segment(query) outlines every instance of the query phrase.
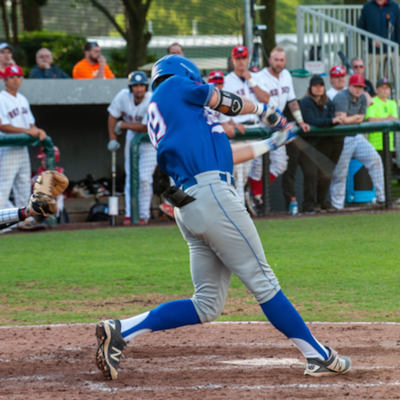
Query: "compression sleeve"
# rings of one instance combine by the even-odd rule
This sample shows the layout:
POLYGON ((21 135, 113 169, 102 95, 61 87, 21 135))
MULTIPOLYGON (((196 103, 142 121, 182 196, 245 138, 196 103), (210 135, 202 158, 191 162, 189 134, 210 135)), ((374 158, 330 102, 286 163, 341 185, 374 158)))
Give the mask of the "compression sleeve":
POLYGON ((18 208, 12 208, 10 209, 0 210, 0 224, 7 223, 11 223, 21 221, 19 211, 21 210, 18 208))

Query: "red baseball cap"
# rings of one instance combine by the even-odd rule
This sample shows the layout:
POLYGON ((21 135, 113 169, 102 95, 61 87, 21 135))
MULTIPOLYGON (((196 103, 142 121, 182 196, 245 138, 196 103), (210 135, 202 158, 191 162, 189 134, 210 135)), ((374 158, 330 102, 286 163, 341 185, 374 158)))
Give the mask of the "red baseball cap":
POLYGON ((17 65, 11 65, 7 66, 3 75, 4 78, 7 78, 11 76, 23 76, 23 73, 21 67, 17 65))
POLYGON ((216 71, 211 71, 208 77, 208 83, 224 83, 224 76, 225 76, 223 72, 218 70, 214 70, 216 71))
POLYGON ((345 76, 346 74, 345 67, 338 65, 332 67, 329 73, 331 77, 336 77, 345 76))
POLYGON ((233 58, 245 57, 245 58, 249 57, 248 50, 246 46, 237 46, 233 48, 232 53, 231 53, 233 58))
POLYGON ((354 86, 359 86, 366 87, 365 81, 364 77, 360 74, 355 74, 350 77, 349 82, 348 84, 354 86))

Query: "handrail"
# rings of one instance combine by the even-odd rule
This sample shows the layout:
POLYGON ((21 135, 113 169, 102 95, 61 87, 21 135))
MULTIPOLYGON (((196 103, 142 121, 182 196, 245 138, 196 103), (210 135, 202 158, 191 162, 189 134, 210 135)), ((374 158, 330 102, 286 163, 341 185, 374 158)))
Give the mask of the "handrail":
POLYGON ((46 155, 46 168, 51 169, 55 168, 56 164, 55 163, 54 145, 52 140, 50 136, 46 136, 46 138, 41 142, 38 137, 33 137, 28 134, 0 134, 0 147, 19 146, 38 146, 40 145, 44 147, 44 151, 46 155))

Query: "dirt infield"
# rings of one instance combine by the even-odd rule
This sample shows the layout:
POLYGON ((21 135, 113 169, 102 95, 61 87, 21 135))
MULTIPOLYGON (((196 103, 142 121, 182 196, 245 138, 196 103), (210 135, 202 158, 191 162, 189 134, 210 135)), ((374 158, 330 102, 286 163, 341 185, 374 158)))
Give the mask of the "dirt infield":
POLYGON ((304 360, 297 349, 268 323, 216 323, 142 335, 126 348, 121 364, 119 379, 112 382, 104 380, 94 364, 95 342, 93 325, 69 325, 26 327, 0 327, 0 399, 69 399, 188 399, 192 400, 217 399, 243 400, 252 399, 400 399, 400 324, 368 324, 356 323, 342 324, 316 323, 310 324, 311 330, 319 340, 335 348, 352 359, 354 367, 347 375, 317 379, 303 376, 304 360))

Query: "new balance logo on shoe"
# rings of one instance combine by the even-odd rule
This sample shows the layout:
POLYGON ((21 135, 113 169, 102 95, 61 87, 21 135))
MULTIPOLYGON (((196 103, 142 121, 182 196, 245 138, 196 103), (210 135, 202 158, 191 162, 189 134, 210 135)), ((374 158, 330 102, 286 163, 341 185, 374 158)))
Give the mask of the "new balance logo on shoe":
POLYGON ((122 353, 122 351, 121 351, 115 347, 113 345, 112 350, 116 351, 115 352, 115 353, 110 355, 110 359, 111 358, 118 362, 120 361, 119 359, 122 353))

